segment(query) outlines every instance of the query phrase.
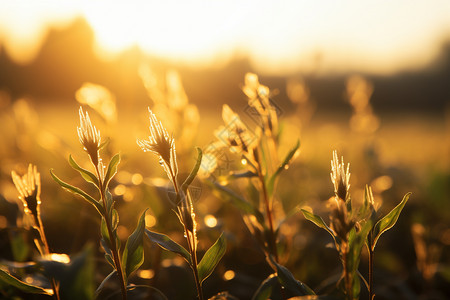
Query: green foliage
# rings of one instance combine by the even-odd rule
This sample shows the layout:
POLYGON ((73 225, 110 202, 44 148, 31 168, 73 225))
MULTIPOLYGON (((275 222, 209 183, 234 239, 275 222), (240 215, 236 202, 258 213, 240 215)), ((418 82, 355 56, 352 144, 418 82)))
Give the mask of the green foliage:
POLYGON ((206 278, 210 276, 222 257, 225 253, 226 249, 226 239, 222 233, 216 241, 207 251, 198 265, 198 273, 200 282, 203 282, 206 278))
POLYGON ((399 204, 385 216, 377 222, 373 228, 371 235, 371 239, 370 243, 373 251, 380 236, 395 225, 401 213, 401 212, 409 198, 412 193, 407 193, 399 204))
POLYGON ((108 187, 109 185, 110 180, 112 179, 117 172, 117 167, 120 162, 120 154, 115 154, 111 159, 108 166, 107 170, 105 174, 104 182, 103 183, 105 187, 108 187))
POLYGON ((266 300, 270 298, 273 290, 275 286, 279 284, 276 274, 270 274, 261 284, 255 293, 252 298, 252 300, 266 300))
POLYGON ((182 187, 183 192, 186 193, 189 186, 195 178, 196 177, 201 165, 202 159, 203 154, 201 149, 197 147, 196 149, 197 151, 197 160, 195 165, 191 172, 184 182, 181 187, 182 187))
POLYGON ((99 190, 99 182, 96 176, 91 172, 79 166, 73 158, 72 155, 69 155, 69 163, 72 167, 73 169, 77 170, 80 174, 87 182, 91 183, 97 187, 99 190))
POLYGON ((95 299, 98 299, 99 296, 106 284, 113 276, 117 275, 117 271, 115 270, 114 270, 106 277, 105 277, 101 283, 97 288, 95 292, 95 299))
POLYGON ((192 264, 192 260, 191 256, 187 250, 185 248, 174 241, 169 237, 166 235, 154 232, 147 229, 145 229, 145 233, 148 238, 153 242, 157 244, 162 248, 171 252, 178 254, 184 258, 191 266, 192 264))
POLYGON ((301 209, 301 210, 303 214, 306 219, 312 222, 317 226, 321 228, 326 230, 333 238, 335 241, 335 243, 338 238, 331 229, 323 220, 321 217, 314 214, 304 209, 301 209))
POLYGON ((296 280, 292 273, 285 267, 277 263, 276 264, 277 272, 277 276, 278 280, 283 287, 290 293, 297 296, 308 295, 315 295, 314 291, 306 285, 300 281, 296 280))
POLYGON ((83 252, 71 258, 71 260, 69 264, 50 260, 41 260, 40 263, 43 267, 46 274, 51 278, 55 278, 61 287, 59 288, 61 299, 67 299, 71 300, 82 299, 94 299, 94 274, 93 251, 92 247, 88 246, 83 251, 83 252))
POLYGON ((54 174, 53 169, 51 169, 50 172, 51 175, 54 180, 55 181, 62 187, 68 191, 82 197, 85 200, 96 208, 100 215, 102 215, 103 207, 102 209, 102 204, 86 193, 80 189, 69 184, 65 182, 60 179, 54 174))
POLYGON ((53 293, 41 287, 29 284, 24 282, 13 276, 9 273, 6 271, 2 269, 0 269, 0 279, 2 283, 12 286, 26 293, 35 294, 37 294, 52 295, 53 293))
POLYGON ((300 146, 300 140, 297 140, 297 142, 293 148, 289 151, 283 161, 274 173, 270 178, 268 182, 267 187, 269 195, 272 195, 274 190, 275 183, 277 178, 281 173, 284 170, 288 167, 298 150, 300 146))
POLYGON ((123 258, 122 260, 124 268, 125 279, 129 278, 129 275, 140 267, 144 261, 143 237, 144 233, 145 225, 145 210, 141 216, 139 220, 136 228, 133 233, 129 236, 123 254, 123 258))
POLYGON ((240 209, 245 213, 252 215, 254 215, 260 223, 264 223, 264 218, 261 212, 253 205, 246 200, 241 196, 236 193, 232 190, 214 181, 213 185, 222 195, 226 196, 226 198, 231 200, 234 205, 240 209))

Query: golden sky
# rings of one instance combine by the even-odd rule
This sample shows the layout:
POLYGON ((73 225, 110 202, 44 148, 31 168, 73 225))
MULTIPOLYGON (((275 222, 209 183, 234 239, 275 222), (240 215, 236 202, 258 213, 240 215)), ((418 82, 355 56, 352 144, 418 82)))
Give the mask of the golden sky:
POLYGON ((95 51, 103 59, 110 59, 128 47, 139 46, 144 52, 195 66, 208 67, 225 63, 235 56, 249 57, 256 71, 261 73, 284 74, 300 70, 304 72, 332 72, 355 71, 384 74, 406 69, 418 68, 428 63, 437 55, 444 40, 450 37, 450 0, 413 1, 409 0, 386 1, 328 0, 300 1, 291 0, 281 1, 210 0, 182 1, 169 0, 165 1, 64 1, 0 0, 0 41, 7 53, 17 62, 26 63, 32 60, 38 52, 49 27, 63 28, 77 17, 83 16, 93 29, 96 39, 95 51))

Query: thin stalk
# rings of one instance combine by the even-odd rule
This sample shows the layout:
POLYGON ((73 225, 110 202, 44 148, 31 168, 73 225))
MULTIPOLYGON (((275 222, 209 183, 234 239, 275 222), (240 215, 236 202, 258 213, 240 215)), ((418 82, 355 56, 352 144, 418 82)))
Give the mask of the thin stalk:
POLYGON ((98 165, 95 166, 99 181, 99 186, 101 193, 101 198, 103 203, 104 209, 104 213, 105 221, 110 239, 111 246, 111 250, 113 254, 113 258, 116 270, 119 278, 122 295, 122 300, 127 300, 127 294, 126 285, 122 269, 118 251, 115 238, 114 239, 113 232, 111 222, 107 209, 105 190, 106 187, 103 186, 103 182, 99 170, 98 165))
POLYGON ((350 274, 348 271, 348 261, 347 263, 348 257, 348 246, 346 246, 342 253, 343 257, 343 264, 344 274, 345 286, 347 297, 348 300, 353 300, 353 296, 352 285, 350 278, 350 274))
MULTIPOLYGON (((50 255, 50 251, 48 243, 46 238, 42 221, 40 217, 40 213, 38 211, 38 216, 37 218, 41 240, 43 242, 44 246, 44 250, 46 255, 50 255)), ((60 300, 59 289, 55 279, 54 278, 50 278, 50 280, 53 292, 54 292, 54 297, 58 300, 60 300)))
MULTIPOLYGON (((199 300, 204 300, 201 282, 199 278, 197 265, 198 263, 196 249, 194 232, 191 232, 187 229, 186 224, 183 223, 184 229, 186 235, 186 239, 188 244, 189 251, 191 255, 192 261, 192 268, 199 300)), ((175 175, 171 169, 170 169, 173 185, 176 193, 181 200, 180 188, 179 190, 177 179, 175 175)), ((187 203, 181 204, 187 206, 185 207, 190 207, 187 198, 187 194, 184 198, 184 201, 187 203)))
POLYGON ((265 182, 264 177, 261 170, 260 165, 258 167, 258 176, 262 186, 263 194, 263 198, 266 211, 267 218, 268 220, 270 233, 269 240, 270 251, 271 251, 277 263, 279 262, 278 253, 276 246, 276 241, 274 228, 273 221, 273 214, 272 209, 268 195, 267 188, 265 182))
MULTIPOLYGON (((192 259, 192 267, 194 275, 195 283, 196 281, 196 286, 198 293, 199 300, 204 300, 203 294, 202 287, 198 274, 197 263, 198 265, 197 255, 193 245, 192 245, 190 237, 187 237, 188 245, 188 247, 190 251, 192 259)), ((185 232, 187 232, 186 229, 185 232)))
POLYGON ((373 300, 375 296, 373 289, 373 276, 374 258, 374 252, 372 248, 370 247, 368 247, 369 253, 369 300, 373 300))

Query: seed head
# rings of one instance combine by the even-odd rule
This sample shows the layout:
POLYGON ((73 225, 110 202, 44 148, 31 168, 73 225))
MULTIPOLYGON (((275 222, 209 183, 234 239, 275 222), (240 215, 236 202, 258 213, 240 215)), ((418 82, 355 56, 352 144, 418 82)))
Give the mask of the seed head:
POLYGON ((176 158, 175 142, 172 136, 169 136, 167 131, 162 124, 156 117, 154 113, 149 109, 150 117, 149 115, 150 125, 150 135, 148 140, 137 140, 137 143, 141 148, 144 152, 149 151, 155 154, 160 158, 160 162, 167 174, 170 180, 173 180, 176 176, 178 172, 178 168, 176 158))
POLYGON ((19 198, 23 204, 25 213, 33 216, 34 220, 38 220, 38 213, 39 215, 41 201, 40 200, 40 175, 37 171, 37 168, 31 164, 29 164, 27 173, 21 177, 14 171, 11 173, 13 181, 19 193, 19 198))
POLYGON ((344 161, 342 156, 340 164, 338 158, 336 149, 333 153, 333 158, 331 161, 331 180, 334 186, 334 190, 336 197, 342 199, 342 201, 346 201, 349 196, 348 192, 350 187, 349 181, 350 177, 349 166, 350 164, 347 165, 347 169, 345 171, 345 166, 344 161))
POLYGON ((80 142, 83 145, 84 149, 88 154, 93 164, 96 166, 98 165, 99 157, 99 150, 101 146, 101 139, 100 132, 93 126, 89 117, 88 113, 85 114, 80 106, 79 112, 80 120, 80 125, 77 129, 80 142))

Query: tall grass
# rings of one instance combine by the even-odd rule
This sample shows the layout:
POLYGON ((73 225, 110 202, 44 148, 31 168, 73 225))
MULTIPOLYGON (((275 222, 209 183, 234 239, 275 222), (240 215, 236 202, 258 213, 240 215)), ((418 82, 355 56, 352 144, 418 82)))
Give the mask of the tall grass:
MULTIPOLYGON (((143 283, 136 274, 138 270, 150 270, 152 260, 158 259, 149 242, 182 258, 191 271, 192 289, 197 299, 236 299, 233 295, 214 285, 217 280, 209 279, 211 292, 206 293, 207 279, 223 272, 227 257, 231 236, 225 226, 220 234, 215 229, 201 228, 200 205, 196 203, 190 188, 195 179, 202 177, 204 182, 217 197, 215 201, 229 203, 239 210, 241 219, 265 258, 265 266, 269 271, 252 292, 252 299, 358 299, 365 288, 370 300, 376 299, 374 273, 375 265, 375 250, 381 235, 395 225, 410 196, 406 194, 398 205, 383 216, 370 186, 366 185, 361 199, 352 196, 350 188, 350 166, 334 151, 331 155, 331 176, 330 197, 326 211, 328 221, 303 205, 302 213, 305 218, 326 231, 331 237, 341 265, 340 274, 335 280, 328 280, 330 289, 319 295, 306 284, 308 277, 296 279, 298 271, 289 261, 292 252, 282 227, 299 215, 301 204, 288 211, 283 203, 278 183, 290 183, 294 191, 297 178, 285 178, 286 169, 299 167, 294 161, 300 154, 300 140, 291 137, 289 150, 281 151, 280 142, 284 133, 279 109, 269 88, 261 83, 256 75, 248 73, 242 90, 247 97, 246 116, 238 113, 226 104, 222 109, 223 125, 214 131, 215 140, 203 149, 197 148, 197 156, 190 160, 177 158, 175 132, 169 132, 163 123, 167 122, 149 109, 149 134, 147 139, 137 139, 139 148, 156 156, 170 184, 165 205, 172 209, 179 221, 179 229, 185 239, 177 239, 169 233, 163 233, 166 220, 160 220, 159 230, 146 226, 146 215, 152 214, 152 208, 130 218, 137 224, 132 233, 125 228, 126 235, 118 233, 125 227, 119 220, 126 212, 118 209, 119 202, 111 193, 121 160, 120 153, 108 157, 104 150, 107 144, 87 113, 80 107, 79 114, 78 139, 87 157, 88 164, 78 163, 71 154, 68 163, 87 183, 80 188, 72 184, 72 180, 63 181, 53 169, 49 172, 56 183, 89 204, 98 217, 98 243, 109 267, 109 275, 93 280, 92 248, 87 247, 81 254, 73 255, 66 261, 60 261, 50 249, 41 217, 40 176, 35 166, 29 164, 28 173, 20 177, 14 170, 11 177, 19 193, 27 223, 38 232, 33 237, 34 245, 41 256, 24 263, 2 263, 0 282, 5 288, 4 296, 14 296, 26 293, 53 296, 57 299, 105 299, 120 296, 123 300, 137 298, 168 299, 150 280, 143 283), (219 155, 224 151, 238 158, 240 165, 235 169, 229 169, 227 173, 217 173, 219 155), (365 256, 364 247, 368 253, 367 280, 360 271, 361 257, 365 256), (41 281, 27 282, 29 272, 42 277, 41 281), (183 169, 192 168, 186 178, 179 175, 179 164, 183 169), (209 238, 213 241, 210 247, 200 241, 209 238), (251 118, 254 123, 253 127, 243 120, 251 118), (95 280, 97 287, 95 292, 91 289, 95 280), (209 233, 201 235, 201 231, 209 233)), ((373 113, 366 104, 362 110, 355 110, 355 114, 373 113)), ((168 282, 171 289, 178 289, 178 283, 169 277, 168 282)), ((296 223, 295 227, 301 236, 303 228, 296 223)), ((178 106, 188 108, 187 100, 178 106)), ((152 193, 149 201, 157 201, 152 193)), ((144 181, 143 185, 154 181, 144 181)))

